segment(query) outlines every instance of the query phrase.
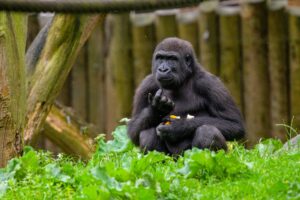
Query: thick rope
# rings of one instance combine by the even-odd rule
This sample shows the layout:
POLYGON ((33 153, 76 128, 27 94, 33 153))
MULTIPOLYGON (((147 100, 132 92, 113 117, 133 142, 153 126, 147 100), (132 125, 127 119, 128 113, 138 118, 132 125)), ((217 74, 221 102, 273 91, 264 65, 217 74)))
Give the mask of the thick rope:
POLYGON ((0 0, 0 10, 7 11, 35 12, 52 12, 75 13, 114 13, 118 12, 139 11, 149 11, 159 9, 175 8, 193 6, 197 5, 204 0, 57 0, 0 0))

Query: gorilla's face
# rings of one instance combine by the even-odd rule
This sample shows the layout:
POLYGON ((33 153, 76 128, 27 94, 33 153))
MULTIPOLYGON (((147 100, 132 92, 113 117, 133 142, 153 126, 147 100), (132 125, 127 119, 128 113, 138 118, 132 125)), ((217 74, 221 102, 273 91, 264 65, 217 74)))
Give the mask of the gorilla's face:
POLYGON ((183 40, 176 38, 167 38, 157 45, 156 49, 153 55, 152 66, 152 72, 156 80, 160 86, 165 89, 175 89, 181 86, 185 81, 189 79, 189 78, 193 72, 194 66, 194 52, 191 44, 183 40))
POLYGON ((155 52, 154 59, 154 69, 155 77, 161 87, 167 89, 177 89, 175 88, 181 86, 184 81, 185 80, 186 80, 191 73, 192 70, 190 64, 191 66, 191 57, 189 54, 183 55, 175 51, 168 51, 160 50, 155 52))

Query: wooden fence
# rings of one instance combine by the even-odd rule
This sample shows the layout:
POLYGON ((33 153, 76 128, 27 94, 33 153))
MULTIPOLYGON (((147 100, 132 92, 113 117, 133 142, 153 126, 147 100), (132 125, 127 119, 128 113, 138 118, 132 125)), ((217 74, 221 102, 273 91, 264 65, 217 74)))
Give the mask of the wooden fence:
POLYGON ((216 1, 209 1, 203 3, 196 8, 158 11, 150 13, 138 13, 112 14, 107 17, 106 22, 99 25, 83 49, 59 98, 65 105, 73 107, 80 115, 88 121, 95 124, 101 133, 110 133, 122 117, 130 117, 134 90, 141 81, 151 70, 151 62, 152 54, 156 44, 166 37, 176 36, 190 41, 194 47, 199 61, 206 69, 220 77, 227 86, 244 115, 247 129, 247 137, 250 146, 254 144, 262 137, 277 137, 283 140, 287 137, 285 128, 276 124, 289 124, 292 118, 294 127, 300 127, 300 8, 282 5, 275 0, 273 4, 257 1, 240 5, 221 5, 216 1))

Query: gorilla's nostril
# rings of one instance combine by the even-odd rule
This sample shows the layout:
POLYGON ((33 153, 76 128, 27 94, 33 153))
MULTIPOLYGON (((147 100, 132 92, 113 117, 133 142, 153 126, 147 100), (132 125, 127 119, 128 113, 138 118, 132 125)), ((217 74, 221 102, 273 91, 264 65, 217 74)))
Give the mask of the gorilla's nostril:
POLYGON ((166 73, 170 71, 170 69, 168 68, 159 68, 158 71, 162 73, 166 73))

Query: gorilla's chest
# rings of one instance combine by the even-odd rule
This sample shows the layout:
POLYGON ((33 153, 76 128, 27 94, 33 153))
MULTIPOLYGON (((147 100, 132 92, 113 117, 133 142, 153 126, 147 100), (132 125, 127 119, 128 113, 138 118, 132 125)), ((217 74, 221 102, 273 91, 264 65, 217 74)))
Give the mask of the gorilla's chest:
POLYGON ((185 116, 188 114, 196 116, 204 115, 208 113, 207 112, 205 109, 205 103, 204 98, 194 93, 190 93, 184 94, 181 93, 177 94, 170 93, 166 93, 166 97, 167 95, 175 104, 175 106, 172 112, 170 113, 179 116, 185 116))

